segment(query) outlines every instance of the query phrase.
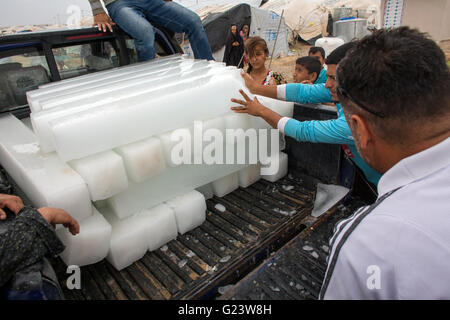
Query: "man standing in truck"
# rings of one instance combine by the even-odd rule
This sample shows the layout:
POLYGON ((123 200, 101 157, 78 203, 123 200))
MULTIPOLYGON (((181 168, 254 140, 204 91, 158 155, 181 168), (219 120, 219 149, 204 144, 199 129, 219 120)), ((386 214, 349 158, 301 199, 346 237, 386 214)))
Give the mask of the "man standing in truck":
POLYGON ((186 34, 190 42, 195 58, 200 59, 214 60, 208 40, 200 18, 196 13, 172 1, 156 0, 103 0, 110 16, 105 13, 100 0, 89 0, 93 12, 94 20, 94 25, 104 32, 108 30, 112 32, 112 25, 116 24, 134 39, 139 61, 145 61, 155 58, 155 53, 154 42, 155 38, 153 26, 149 20, 173 31, 186 34))
POLYGON ((327 270, 320 297, 326 299, 450 299, 450 83, 450 73, 445 61, 445 55, 435 42, 417 30, 405 26, 389 30, 379 30, 361 40, 339 65, 337 75, 339 97, 359 151, 365 161, 383 175, 378 185, 378 199, 372 206, 362 208, 353 215, 336 226, 337 231, 332 238, 327 270))
POLYGON ((252 93, 261 95, 276 99, 308 104, 311 103, 321 103, 334 102, 336 103, 338 118, 336 119, 324 121, 305 121, 301 122, 287 117, 282 117, 275 112, 259 103, 257 98, 251 100, 241 89, 241 93, 246 100, 232 99, 233 102, 241 104, 243 106, 230 108, 238 113, 247 113, 252 115, 261 117, 273 127, 278 129, 281 132, 297 140, 316 143, 322 143, 341 144, 344 150, 349 157, 364 173, 369 182, 376 186, 381 175, 369 166, 360 156, 356 148, 355 143, 345 117, 337 95, 337 87, 335 79, 336 69, 339 62, 344 58, 347 51, 354 47, 357 43, 351 42, 343 45, 335 49, 326 59, 327 66, 327 74, 328 78, 326 84, 313 84, 315 85, 292 83, 290 84, 265 86, 261 85, 255 81, 247 74, 242 74, 246 85, 252 93))

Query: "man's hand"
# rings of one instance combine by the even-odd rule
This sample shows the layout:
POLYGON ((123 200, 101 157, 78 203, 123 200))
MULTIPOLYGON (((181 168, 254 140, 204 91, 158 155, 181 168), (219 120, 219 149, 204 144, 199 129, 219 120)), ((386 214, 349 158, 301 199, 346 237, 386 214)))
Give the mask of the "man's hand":
POLYGON ((239 89, 240 94, 244 97, 245 101, 243 100, 236 99, 232 98, 231 101, 242 105, 242 107, 231 107, 231 110, 235 111, 237 113, 247 113, 251 115, 260 117, 262 115, 262 111, 267 108, 260 103, 256 97, 252 101, 245 92, 241 89, 240 91, 239 89))
POLYGON ((113 31, 111 26, 115 25, 115 24, 106 13, 98 13, 100 14, 94 15, 94 26, 97 26, 98 29, 104 31, 102 32, 106 32, 107 28, 108 28, 111 33, 113 31))
POLYGON ((13 195, 4 194, 0 194, 0 220, 2 220, 6 219, 6 213, 1 209, 6 207, 16 214, 18 214, 20 210, 24 207, 22 200, 18 197, 13 195))
POLYGON ((71 216, 65 210, 56 208, 48 207, 42 207, 37 210, 45 220, 49 223, 54 227, 58 224, 63 224, 64 227, 68 228, 70 232, 74 235, 78 234, 80 228, 78 222, 71 216))

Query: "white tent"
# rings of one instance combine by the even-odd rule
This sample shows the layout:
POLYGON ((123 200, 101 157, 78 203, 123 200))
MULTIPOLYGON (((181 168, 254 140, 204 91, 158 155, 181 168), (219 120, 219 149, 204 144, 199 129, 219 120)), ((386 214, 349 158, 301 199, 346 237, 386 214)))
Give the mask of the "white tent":
POLYGON ((328 20, 328 12, 333 13, 333 9, 344 6, 351 7, 354 11, 359 10, 364 10, 369 11, 371 15, 370 20, 376 20, 376 25, 380 25, 380 0, 291 0, 270 0, 260 8, 274 11, 280 15, 284 8, 284 15, 287 27, 292 31, 294 36, 299 36, 306 41, 321 35, 326 36, 326 31, 328 20))

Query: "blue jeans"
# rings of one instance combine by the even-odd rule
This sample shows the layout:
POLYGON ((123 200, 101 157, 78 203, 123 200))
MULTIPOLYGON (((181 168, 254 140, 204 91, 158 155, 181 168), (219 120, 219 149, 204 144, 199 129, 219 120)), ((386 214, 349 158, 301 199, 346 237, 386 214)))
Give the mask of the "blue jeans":
POLYGON ((133 37, 139 60, 143 61, 155 58, 155 53, 154 42, 155 38, 154 29, 149 20, 173 31, 180 33, 185 32, 189 40, 195 58, 213 60, 211 49, 199 16, 192 11, 174 2, 165 2, 162 0, 117 0, 107 5, 108 12, 111 18, 115 23, 132 37, 133 37))

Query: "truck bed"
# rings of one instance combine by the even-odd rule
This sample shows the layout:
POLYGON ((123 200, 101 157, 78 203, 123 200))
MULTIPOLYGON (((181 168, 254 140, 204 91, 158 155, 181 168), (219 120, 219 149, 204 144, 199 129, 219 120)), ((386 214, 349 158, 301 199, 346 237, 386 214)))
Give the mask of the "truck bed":
POLYGON ((119 272, 105 260, 93 265, 81 267, 81 290, 68 290, 65 282, 68 277, 65 264, 58 258, 53 263, 66 299, 87 300, 96 299, 131 299, 135 300, 158 299, 213 299, 219 296, 219 289, 236 282, 254 269, 262 262, 301 232, 320 223, 321 219, 313 218, 310 214, 313 207, 315 192, 313 178, 293 174, 289 174, 275 183, 261 180, 247 188, 240 188, 222 198, 214 197, 207 201, 207 219, 202 225, 170 242, 161 248, 147 253, 143 258, 119 272), (214 207, 219 203, 227 209, 223 213, 214 207))

